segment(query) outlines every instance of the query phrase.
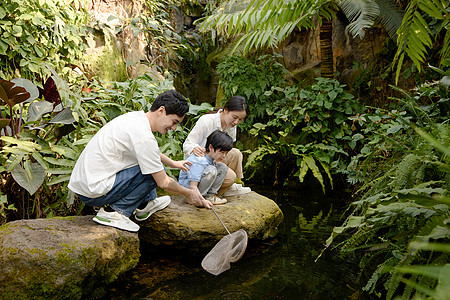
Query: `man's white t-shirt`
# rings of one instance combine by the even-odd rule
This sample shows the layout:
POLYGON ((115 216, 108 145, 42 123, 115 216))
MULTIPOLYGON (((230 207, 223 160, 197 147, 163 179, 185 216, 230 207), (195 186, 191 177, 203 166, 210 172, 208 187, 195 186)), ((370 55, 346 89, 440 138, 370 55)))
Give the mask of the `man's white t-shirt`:
POLYGON ((190 155, 194 148, 198 146, 205 147, 207 138, 211 133, 217 129, 225 132, 229 134, 232 138, 234 143, 236 140, 237 127, 228 127, 223 131, 222 129, 220 117, 221 108, 217 113, 211 114, 206 114, 200 117, 191 131, 183 144, 184 160, 190 155))
POLYGON ((152 133, 148 119, 143 111, 137 111, 124 114, 115 118, 100 129, 88 143, 78 159, 71 175, 68 188, 76 193, 91 198, 96 198, 106 194, 111 190, 115 181, 116 174, 120 171, 139 164, 142 174, 150 174, 158 172, 164 169, 160 157, 160 151, 156 139, 152 133))

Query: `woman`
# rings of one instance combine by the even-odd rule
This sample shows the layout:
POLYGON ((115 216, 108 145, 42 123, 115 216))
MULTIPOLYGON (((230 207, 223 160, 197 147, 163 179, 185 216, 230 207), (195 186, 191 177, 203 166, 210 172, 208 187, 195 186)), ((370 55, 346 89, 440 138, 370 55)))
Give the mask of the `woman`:
MULTIPOLYGON (((187 137, 183 145, 183 150, 185 158, 192 154, 199 156, 204 156, 206 152, 205 147, 207 137, 216 129, 226 132, 233 138, 233 142, 236 142, 237 130, 236 125, 240 124, 249 113, 249 108, 244 97, 240 96, 232 96, 226 103, 223 108, 219 109, 215 112, 201 116, 187 137)), ((217 195, 232 196, 245 194, 251 191, 251 189, 235 183, 236 178, 243 179, 243 167, 242 169, 243 155, 237 148, 232 148, 228 153, 223 161, 228 167, 228 172, 220 190, 218 191, 217 195)))

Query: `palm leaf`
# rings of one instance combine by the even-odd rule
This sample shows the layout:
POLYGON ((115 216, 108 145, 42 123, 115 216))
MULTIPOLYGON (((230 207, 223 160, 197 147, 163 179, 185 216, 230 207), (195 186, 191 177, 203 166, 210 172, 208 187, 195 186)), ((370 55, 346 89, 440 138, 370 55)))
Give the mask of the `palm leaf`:
POLYGON ((353 37, 359 36, 362 40, 365 34, 365 29, 373 26, 375 19, 379 16, 380 12, 379 8, 376 2, 372 0, 343 0, 338 3, 344 13, 347 17, 350 22, 348 26, 349 30, 353 37))
POLYGON ((375 23, 376 20, 380 20, 385 29, 392 38, 396 39, 396 33, 402 22, 403 14, 392 0, 343 0, 339 2, 339 6, 350 21, 349 30, 353 37, 359 36, 362 40, 365 34, 365 29, 372 27, 375 23))
POLYGON ((404 14, 397 6, 395 2, 390 0, 376 0, 379 7, 380 13, 379 18, 383 26, 386 30, 390 37, 396 40, 397 38, 397 30, 400 28, 404 14))
POLYGON ((210 31, 216 30, 227 37, 242 35, 231 52, 235 52, 240 46, 244 45, 244 53, 255 48, 270 47, 274 47, 293 31, 296 27, 301 28, 314 28, 313 17, 328 16, 332 16, 334 6, 333 1, 327 0, 293 0, 289 1, 279 0, 254 0, 241 2, 233 1, 225 4, 212 15, 202 19, 199 28, 200 31, 210 31))

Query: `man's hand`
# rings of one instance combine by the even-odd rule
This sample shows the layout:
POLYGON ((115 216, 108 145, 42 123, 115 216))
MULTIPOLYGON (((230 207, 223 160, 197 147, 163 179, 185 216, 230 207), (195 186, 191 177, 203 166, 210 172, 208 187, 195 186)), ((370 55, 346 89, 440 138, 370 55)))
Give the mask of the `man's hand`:
POLYGON ((194 148, 191 153, 195 154, 197 156, 202 157, 206 155, 206 151, 204 147, 203 147, 198 146, 194 148))
POLYGON ((204 198, 201 194, 198 189, 189 189, 190 191, 189 196, 186 196, 186 201, 190 204, 199 207, 204 207, 208 209, 211 209, 213 205, 210 201, 204 199, 204 198))
POLYGON ((183 161, 174 161, 173 167, 176 168, 180 169, 185 172, 187 172, 189 170, 189 166, 193 165, 192 164, 192 163, 186 160, 181 160, 183 161))

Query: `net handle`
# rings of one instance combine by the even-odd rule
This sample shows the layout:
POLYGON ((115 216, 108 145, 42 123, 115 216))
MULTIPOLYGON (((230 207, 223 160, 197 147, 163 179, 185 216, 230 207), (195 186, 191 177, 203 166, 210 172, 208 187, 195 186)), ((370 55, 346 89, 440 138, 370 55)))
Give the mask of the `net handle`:
POLYGON ((211 208, 212 210, 221 223, 228 233, 230 236, 231 234, 225 225, 222 221, 221 219, 216 212, 212 206, 211 208))

